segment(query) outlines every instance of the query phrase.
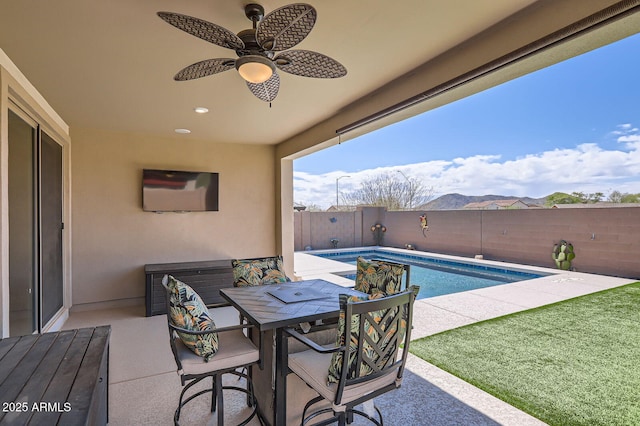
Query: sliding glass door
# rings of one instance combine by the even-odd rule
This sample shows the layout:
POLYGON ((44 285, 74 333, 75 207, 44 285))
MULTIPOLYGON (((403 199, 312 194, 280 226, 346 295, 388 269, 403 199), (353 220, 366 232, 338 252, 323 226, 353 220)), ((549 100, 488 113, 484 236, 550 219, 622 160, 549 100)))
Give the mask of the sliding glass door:
POLYGON ((9 110, 8 130, 9 140, 9 191, 9 279, 10 301, 10 335, 30 334, 38 330, 37 283, 38 270, 36 266, 37 252, 36 191, 35 167, 37 132, 37 127, 34 122, 9 110))
POLYGON ((62 212, 63 194, 62 147, 46 133, 27 115, 16 109, 16 111, 9 110, 8 130, 9 136, 9 252, 10 336, 37 333, 63 306, 62 212))
POLYGON ((44 132, 40 132, 40 227, 40 262, 41 272, 40 276, 41 288, 41 325, 44 326, 63 306, 63 264, 62 249, 63 215, 62 147, 44 132))

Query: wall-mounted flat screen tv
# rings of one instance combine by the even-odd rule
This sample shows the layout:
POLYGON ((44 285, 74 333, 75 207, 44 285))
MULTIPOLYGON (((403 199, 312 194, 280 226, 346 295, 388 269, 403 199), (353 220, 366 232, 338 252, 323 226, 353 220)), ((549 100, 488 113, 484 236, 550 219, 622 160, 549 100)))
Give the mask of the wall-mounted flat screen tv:
POLYGON ((143 169, 142 190, 143 210, 154 212, 185 212, 208 211, 218 211, 219 189, 219 177, 218 173, 207 172, 177 171, 150 169, 143 169))

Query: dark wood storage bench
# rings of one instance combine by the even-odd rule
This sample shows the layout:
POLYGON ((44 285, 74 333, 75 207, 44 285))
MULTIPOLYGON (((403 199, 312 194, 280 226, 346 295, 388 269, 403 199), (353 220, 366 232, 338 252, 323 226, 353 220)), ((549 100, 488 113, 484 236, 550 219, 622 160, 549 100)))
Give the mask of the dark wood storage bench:
POLYGON ((200 296, 206 305, 222 305, 227 303, 219 294, 219 289, 233 286, 233 272, 230 260, 224 260, 155 264, 145 265, 146 285, 145 291, 146 311, 146 317, 166 313, 166 291, 161 283, 163 276, 169 274, 192 287, 200 296))
POLYGON ((108 421, 108 367, 110 326, 97 327, 0 339, 0 424, 61 425, 106 425, 108 421))

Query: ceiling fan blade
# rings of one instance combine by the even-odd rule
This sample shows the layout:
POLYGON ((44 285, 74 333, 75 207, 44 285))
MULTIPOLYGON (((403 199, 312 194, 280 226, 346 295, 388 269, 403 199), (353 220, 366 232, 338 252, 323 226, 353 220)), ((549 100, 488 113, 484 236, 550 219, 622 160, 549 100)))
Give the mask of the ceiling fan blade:
POLYGON ((316 9, 307 4, 298 3, 288 5, 274 10, 266 15, 260 22, 257 27, 256 38, 258 42, 265 50, 274 51, 281 51, 289 49, 299 43, 310 33, 316 21, 317 15, 316 9))
POLYGON ((223 47, 236 50, 245 48, 243 41, 234 33, 220 26, 198 18, 171 12, 157 12, 158 16, 166 22, 177 28, 201 39, 217 45, 223 47))
POLYGON ((279 75, 275 71, 272 76, 266 81, 262 83, 253 83, 247 82, 247 85, 251 92, 262 101, 269 102, 273 101, 277 96, 279 89, 280 82, 279 75))
POLYGON ((306 77, 321 78, 337 78, 345 76, 347 72, 346 68, 339 62, 325 55, 313 51, 301 50, 291 50, 277 55, 273 60, 279 70, 292 74, 306 77))
POLYGON ((230 58, 217 58, 215 59, 210 59, 201 61, 188 66, 179 71, 174 77, 174 80, 179 81, 184 81, 196 79, 207 76, 226 71, 235 67, 235 60, 230 58))

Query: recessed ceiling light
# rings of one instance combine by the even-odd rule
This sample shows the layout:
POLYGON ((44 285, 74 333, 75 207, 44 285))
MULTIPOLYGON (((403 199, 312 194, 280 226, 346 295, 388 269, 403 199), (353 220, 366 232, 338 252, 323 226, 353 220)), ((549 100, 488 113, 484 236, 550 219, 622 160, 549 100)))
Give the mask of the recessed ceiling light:
POLYGON ((203 114, 208 112, 209 111, 208 108, 204 107, 197 107, 193 109, 196 113, 203 114))
POLYGON ((188 134, 192 132, 188 129, 178 128, 179 129, 175 129, 174 131, 179 134, 188 134))

